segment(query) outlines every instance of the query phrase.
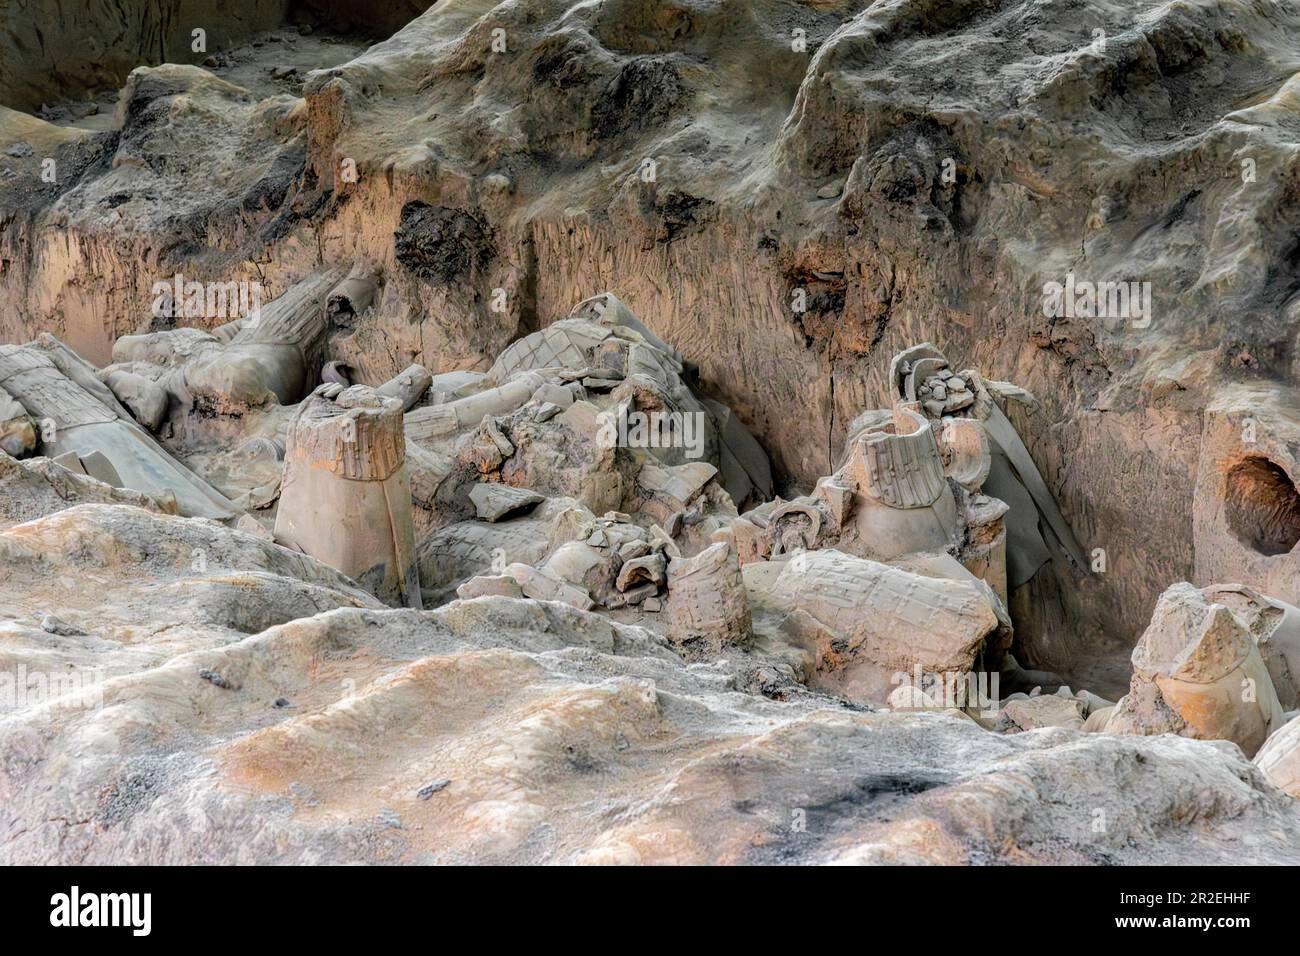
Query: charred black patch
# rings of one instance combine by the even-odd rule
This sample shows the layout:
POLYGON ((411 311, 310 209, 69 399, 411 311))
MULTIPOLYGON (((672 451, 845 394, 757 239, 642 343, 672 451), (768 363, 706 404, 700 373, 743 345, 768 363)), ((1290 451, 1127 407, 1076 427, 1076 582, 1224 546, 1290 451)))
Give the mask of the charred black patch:
POLYGON ((600 763, 584 748, 570 744, 564 747, 565 758, 571 769, 578 773, 587 774, 596 772, 601 769, 600 763))
POLYGON ((675 64, 666 57, 640 57, 625 64, 600 95, 592 110, 592 134, 599 139, 611 139, 627 133, 646 129, 667 119, 683 98, 685 91, 675 64))
POLYGON ((496 249, 486 226, 480 219, 462 210, 411 201, 401 209, 399 228, 394 233, 396 257, 403 266, 418 277, 448 284, 466 278, 485 267, 496 256, 496 249))
POLYGON ((691 195, 679 190, 673 190, 656 197, 653 206, 653 212, 657 219, 656 242, 669 243, 682 236, 698 230, 716 217, 716 203, 708 199, 691 195))
POLYGON ((1184 218, 1189 208, 1201 194, 1201 190, 1193 190, 1180 198, 1168 212, 1161 222, 1161 227, 1167 231, 1184 218))
POLYGON ((58 173, 55 182, 47 182, 41 178, 43 158, 29 152, 22 155, 0 154, 0 215, 11 213, 34 213, 51 205, 62 195, 74 189, 85 180, 110 173, 119 138, 118 132, 95 134, 85 139, 62 144, 55 149, 53 155, 58 173))
POLYGON ((306 164, 306 147, 285 150, 277 155, 268 170, 246 190, 238 203, 244 212, 253 213, 274 210, 280 207, 301 175, 306 164))
MULTIPOLYGON (((192 401, 190 409, 190 414, 200 419, 208 420, 227 419, 243 419, 243 413, 237 410, 219 406, 216 400, 211 395, 195 395, 192 401)), ((175 327, 173 319, 171 327, 175 327)))
POLYGON ((531 71, 532 78, 536 84, 564 91, 589 87, 601 79, 590 50, 571 36, 560 35, 546 38, 536 51, 531 71))
POLYGON ((786 271, 785 277, 789 287, 787 298, 796 322, 804 333, 806 347, 811 347, 814 338, 831 338, 842 323, 846 303, 847 281, 842 272, 820 271, 805 267, 797 267, 786 271))

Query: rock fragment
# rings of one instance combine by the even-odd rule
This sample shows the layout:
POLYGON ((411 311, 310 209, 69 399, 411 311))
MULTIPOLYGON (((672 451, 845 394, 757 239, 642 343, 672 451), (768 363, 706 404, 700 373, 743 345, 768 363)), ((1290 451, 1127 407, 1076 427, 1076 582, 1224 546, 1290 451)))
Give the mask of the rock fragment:
POLYGON ((417 791, 417 798, 422 801, 426 801, 434 795, 449 786, 451 782, 450 779, 440 778, 429 783, 417 791))
POLYGON ((199 678, 206 681, 214 686, 222 689, 231 690, 237 689, 234 683, 229 680, 216 671, 211 669, 203 668, 198 673, 199 678))
POLYGON ((61 636, 84 636, 88 633, 81 628, 66 622, 51 614, 47 614, 42 617, 40 624, 42 631, 61 636))

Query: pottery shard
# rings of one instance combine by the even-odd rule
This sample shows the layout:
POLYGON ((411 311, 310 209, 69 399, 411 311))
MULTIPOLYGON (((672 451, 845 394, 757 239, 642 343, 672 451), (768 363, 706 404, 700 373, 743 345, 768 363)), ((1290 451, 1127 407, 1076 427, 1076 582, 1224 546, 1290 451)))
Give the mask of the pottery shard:
POLYGON ((626 562, 642 557, 648 554, 650 550, 650 546, 648 542, 640 539, 633 539, 627 541, 619 546, 618 551, 620 557, 626 562))
POLYGON ((805 497, 794 501, 781 503, 767 514, 768 524, 767 535, 771 542, 771 555, 776 556, 802 549, 814 548, 821 530, 822 514, 814 504, 815 499, 805 497))
POLYGON ((110 460, 97 450, 80 457, 74 452, 67 452, 51 459, 55 463, 74 473, 92 478, 114 487, 121 487, 121 479, 110 460))
POLYGON ((523 564, 516 563, 507 566, 506 571, 517 583, 525 596, 537 600, 558 601, 582 610, 590 610, 596 605, 586 591, 563 580, 547 571, 523 564))
POLYGON ((972 419, 962 418, 944 418, 941 433, 941 453, 945 474, 970 492, 979 492, 987 478, 991 467, 991 454, 987 436, 982 424, 972 419))
POLYGON ((656 589, 665 583, 667 563, 663 553, 654 552, 635 558, 625 560, 619 572, 616 585, 619 592, 626 592, 635 587, 645 584, 652 584, 656 589))
POLYGON ((23 406, 0 388, 0 449, 14 457, 19 457, 34 450, 36 446, 36 434, 35 425, 23 406))
POLYGON ((403 411, 409 411, 418 403, 430 386, 433 380, 431 373, 422 365, 412 364, 391 379, 375 389, 378 394, 387 398, 394 398, 401 402, 403 411))
POLYGON ((692 557, 674 558, 667 565, 668 598, 667 605, 669 639, 680 645, 702 641, 714 648, 745 643, 751 635, 751 617, 738 559, 734 550, 725 542, 718 542, 692 557))
POLYGON ((852 490, 840 482, 837 476, 827 476, 820 479, 814 490, 813 497, 821 501, 830 517, 833 530, 838 533, 846 524, 852 507, 852 490))
POLYGON ((547 383, 538 388, 531 397, 531 401, 558 406, 560 410, 568 407, 573 404, 575 397, 573 390, 561 385, 547 383))
POLYGON ((273 540, 273 536, 270 530, 260 521, 248 514, 243 514, 237 519, 235 527, 240 530, 256 536, 265 540, 273 540))
POLYGON ((1273 784, 1292 796, 1300 799, 1300 715, 1272 734, 1256 756, 1254 761, 1273 784))
POLYGON ((773 492, 770 462, 766 453, 730 408, 718 402, 705 399, 704 404, 717 424, 720 435, 720 456, 721 474, 719 480, 737 504, 741 505, 748 500, 760 501, 769 499, 773 492))
POLYGON ((138 374, 123 370, 114 370, 107 375, 106 383, 117 399, 129 410, 136 421, 151 431, 156 431, 166 415, 168 404, 167 393, 160 385, 138 374))
POLYGON ((637 482, 641 487, 677 510, 682 509, 697 497, 705 486, 717 473, 717 468, 705 462, 693 462, 675 466, 665 467, 650 463, 644 464, 638 475, 637 482))
POLYGON ((468 599, 485 596, 500 596, 518 598, 524 597, 524 593, 518 583, 512 576, 504 575, 484 575, 471 578, 457 587, 456 592, 459 598, 468 599))
POLYGON ((544 496, 532 491, 492 482, 481 482, 474 485, 470 492, 469 496, 476 509, 476 515, 479 519, 495 522, 524 513, 544 500, 544 496))
POLYGON ((908 683, 895 688, 887 697, 886 704, 892 710, 908 711, 915 710, 931 710, 940 709, 936 701, 919 688, 908 683))
POLYGON ((1081 730, 1084 724, 1083 705, 1079 700, 1052 695, 1042 695, 1009 702, 1000 713, 1009 729, 1024 731, 1047 727, 1062 727, 1081 730))
POLYGON ((499 455, 501 459, 509 458, 515 454, 515 447, 492 416, 485 415, 480 424, 480 443, 489 443, 499 455))
POLYGON ((161 503, 150 496, 127 489, 119 489, 58 466, 52 459, 43 456, 20 461, 0 453, 0 529, 47 515, 81 503, 102 502, 131 504, 151 511, 163 510, 161 503))
MULTIPOLYGON (((629 605, 641 604, 658 594, 659 586, 652 583, 647 583, 632 588, 618 596, 625 603, 629 605)), ((612 602, 611 607, 619 606, 619 602, 617 598, 612 602)))
POLYGON ((547 559, 542 567, 543 571, 580 589, 598 603, 608 605, 616 593, 615 585, 621 561, 614 551, 579 541, 571 541, 559 546, 547 559))
POLYGON ((979 583, 932 578, 833 550, 803 552, 788 561, 772 583, 768 598, 788 613, 801 609, 843 643, 843 657, 864 657, 878 666, 908 672, 918 666, 930 673, 964 672, 970 670, 987 637, 1000 625, 986 592, 979 583))
POLYGON ((1172 586, 1162 594, 1149 625, 1132 652, 1133 670, 1129 693, 1119 701, 1106 729, 1111 732, 1131 734, 1174 733, 1199 739, 1220 739, 1235 742, 1248 757, 1255 754, 1273 729, 1281 725, 1283 713, 1267 668, 1249 631, 1226 605, 1209 603, 1199 590, 1185 582, 1172 586))

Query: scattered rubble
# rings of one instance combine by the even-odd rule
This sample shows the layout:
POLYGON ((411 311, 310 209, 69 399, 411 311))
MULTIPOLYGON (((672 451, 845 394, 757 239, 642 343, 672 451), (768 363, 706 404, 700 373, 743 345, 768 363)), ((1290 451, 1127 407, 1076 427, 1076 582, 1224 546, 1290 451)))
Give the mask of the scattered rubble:
MULTIPOLYGON (((935 349, 909 350, 894 366, 902 384, 894 407, 860 416, 838 468, 804 497, 763 499, 771 484, 766 459, 730 416, 710 411, 681 380, 682 358, 648 334, 614 297, 606 312, 567 319, 510 347, 485 376, 435 375, 415 366, 377 387, 348 383, 338 368, 292 359, 293 374, 202 344, 210 404, 167 402, 167 446, 153 439, 156 411, 133 398, 149 390, 115 370, 103 378, 54 341, 8 348, 7 393, 32 420, 57 417, 55 434, 40 433, 33 446, 3 472, 15 490, 44 476, 59 480, 0 541, 11 563, 5 590, 20 610, 35 601, 73 611, 96 600, 13 586, 23 562, 116 566, 123 541, 150 545, 113 576, 187 595, 179 647, 139 656, 120 643, 146 607, 128 602, 106 612, 96 638, 43 612, 42 630, 70 641, 107 641, 114 674, 167 674, 188 660, 204 683, 272 704, 281 723, 237 734, 223 758, 245 786, 271 794, 301 781, 302 770, 271 770, 303 721, 328 724, 349 698, 321 696, 310 664, 296 677, 277 677, 276 654, 256 663, 213 635, 232 627, 248 642, 280 646, 297 633, 343 633, 308 653, 333 660, 335 643, 360 640, 361 617, 344 624, 332 608, 437 607, 427 618, 368 617, 397 677, 366 670, 364 696, 392 697, 390 720, 418 721, 401 687, 457 687, 532 672, 545 620, 563 621, 561 644, 615 655, 593 672, 574 658, 572 694, 596 694, 615 709, 608 754, 630 754, 674 706, 634 675, 650 670, 694 698, 722 693, 797 709, 763 732, 821 753, 826 729, 933 735, 985 735, 991 740, 1043 736, 1044 756, 1086 739, 1100 761, 1120 737, 1166 733, 1236 744, 1240 751, 1150 751, 1223 775, 1222 794, 1247 785, 1279 821, 1291 813, 1263 780, 1293 794, 1294 720, 1283 727, 1283 703, 1297 700, 1295 608, 1240 585, 1170 588, 1135 652, 1131 691, 1116 704, 1017 665, 1007 595, 1046 553, 1070 560, 1076 545, 997 403, 1024 394, 967 370, 951 374, 935 349), (264 493, 212 515, 223 446, 240 427, 250 429, 282 472, 264 493), (700 415, 697 445, 670 431, 665 442, 626 430, 633 415, 670 407, 700 415), (263 610, 235 613, 228 584, 281 567, 263 610), (160 513, 160 474, 181 490, 160 513), (161 535, 137 527, 142 519, 179 523, 161 535), (227 369, 240 367, 240 384, 215 392, 227 369), (998 691, 1004 675, 1010 686, 1038 680, 1031 693, 998 691), (1015 506, 989 492, 1001 473, 1015 506), (110 428, 92 444, 79 438, 88 425, 110 428), (98 557, 65 543, 97 540, 98 557), (1257 754, 1258 780, 1237 764, 1257 754), (499 643, 503 629, 519 635, 514 651, 499 643), (563 413, 539 416, 536 410, 565 402, 563 413), (416 638, 429 624, 446 637, 416 638), (271 401, 233 400, 236 390, 271 401), (626 673, 606 688, 602 672, 626 673), (928 713, 936 723, 898 723, 928 713), (77 499, 112 503, 66 508, 77 499)), ((476 858, 508 856, 541 810, 494 817, 488 779, 451 757, 464 782, 440 811, 490 825, 476 858)), ((608 833, 582 853, 591 860, 629 855, 629 833, 608 833)), ((722 723, 748 727, 759 704, 735 701, 722 723)), ((441 776, 410 788, 421 804, 450 784, 441 776)), ((1117 859, 1108 844, 1052 859, 1117 859)), ((245 812, 214 792, 204 798, 218 817, 245 812)), ((33 776, 16 806, 51 798, 33 776)), ((104 713, 62 718, 70 733, 80 720, 116 720, 117 703, 104 713)), ((90 762, 80 773, 90 788, 114 771, 90 762)), ((565 760, 598 763, 588 739, 565 760)), ((825 858, 866 853, 863 845, 816 851, 825 858)), ((461 706, 459 689, 440 704, 453 722, 461 706)), ((438 856, 402 837, 410 860, 438 856)), ((9 847, 12 860, 43 854, 35 845, 9 847)), ((167 802, 156 799, 147 814, 165 826, 167 802)), ((855 759, 832 748, 826 771, 855 759)), ((318 309, 328 283, 309 279, 318 309)), ((367 773, 379 773, 391 757, 376 755, 367 773)), ((311 780, 311 792, 325 796, 333 784, 311 780)), ((175 624, 152 623, 155 642, 175 624)), ((356 853, 344 839, 326 854, 356 853)), ((144 338, 129 347, 158 358, 144 338)), ((188 375, 192 356, 172 367, 188 375)))

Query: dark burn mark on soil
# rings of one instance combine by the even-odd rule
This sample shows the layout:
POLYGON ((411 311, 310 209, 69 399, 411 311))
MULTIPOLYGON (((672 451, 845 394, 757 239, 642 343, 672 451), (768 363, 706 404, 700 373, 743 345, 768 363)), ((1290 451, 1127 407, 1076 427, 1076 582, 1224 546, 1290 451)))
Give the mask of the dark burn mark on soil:
POLYGON ((629 132, 640 131, 661 123, 669 117, 686 93, 676 66, 669 58, 652 56, 633 59, 625 64, 596 100, 592 109, 592 134, 598 139, 611 139, 629 132))
POLYGON ((682 237, 700 231, 717 218, 717 207, 713 200, 695 196, 680 190, 670 190, 662 193, 655 193, 651 202, 642 201, 642 213, 653 223, 655 243, 669 244, 682 237))
POLYGON ((761 798, 736 800, 731 807, 738 813, 758 816, 773 822, 768 831, 771 842, 755 846, 745 859, 750 864, 774 864, 806 861, 812 848, 832 842, 835 837, 868 820, 883 822, 902 814, 909 798, 946 785, 951 782, 934 774, 884 771, 858 774, 831 792, 810 794, 805 805, 775 807, 761 798), (802 811, 796 820, 794 810, 802 811))
POLYGON ((407 203, 401 210, 399 226, 394 234, 396 257, 405 268, 418 277, 442 283, 450 283, 471 277, 476 271, 481 270, 496 256, 496 249, 487 227, 479 218, 462 210, 413 201, 407 203))

